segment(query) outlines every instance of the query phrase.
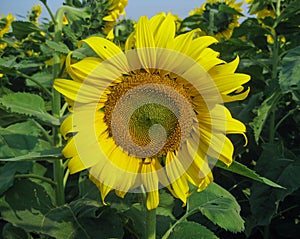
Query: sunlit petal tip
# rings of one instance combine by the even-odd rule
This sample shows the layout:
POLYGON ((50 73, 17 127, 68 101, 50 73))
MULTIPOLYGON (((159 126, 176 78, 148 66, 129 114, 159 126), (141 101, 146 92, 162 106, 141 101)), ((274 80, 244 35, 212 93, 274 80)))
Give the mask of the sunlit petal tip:
POLYGON ((146 206, 148 210, 151 210, 157 208, 159 204, 159 191, 157 190, 149 192, 147 194, 146 206))
POLYGON ((242 133, 243 137, 244 135, 245 144, 244 142, 243 147, 246 147, 248 144, 248 139, 245 133, 242 133))
POLYGON ((123 198, 125 197, 126 193, 126 192, 121 191, 117 190, 115 190, 115 193, 118 197, 123 198))
POLYGON ((87 169, 86 165, 83 164, 78 155, 77 155, 70 159, 69 163, 68 161, 68 166, 70 173, 70 174, 74 174, 76 173, 84 170, 87 169))

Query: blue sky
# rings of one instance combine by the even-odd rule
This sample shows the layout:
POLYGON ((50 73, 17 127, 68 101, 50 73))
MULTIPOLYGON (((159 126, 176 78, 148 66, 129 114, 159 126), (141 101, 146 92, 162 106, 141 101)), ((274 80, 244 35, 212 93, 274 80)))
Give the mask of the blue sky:
MULTIPOLYGON (((166 12, 170 11, 175 14, 179 15, 180 17, 184 17, 188 16, 189 11, 196 7, 200 7, 205 0, 129 0, 128 6, 126 8, 127 17, 133 19, 137 20, 141 15, 146 15, 150 17, 154 15, 159 12, 165 11, 166 12)), ((26 16, 27 11, 35 4, 41 3, 37 0, 0 0, 0 14, 3 13, 6 15, 9 13, 16 15, 26 16)), ((47 0, 48 4, 54 13, 58 7, 62 5, 63 0, 47 0)), ((43 9, 42 17, 49 17, 45 9, 43 9)), ((17 18, 21 19, 20 17, 17 18)))

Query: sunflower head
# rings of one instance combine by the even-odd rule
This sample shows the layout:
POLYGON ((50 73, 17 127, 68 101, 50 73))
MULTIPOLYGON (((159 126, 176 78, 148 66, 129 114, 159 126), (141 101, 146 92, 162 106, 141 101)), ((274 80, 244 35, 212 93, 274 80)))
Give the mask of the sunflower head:
POLYGON ((3 38, 4 35, 10 31, 11 24, 15 19, 15 18, 10 12, 6 17, 2 14, 1 18, 0 19, 0 39, 3 38))
POLYGON ((82 47, 90 47, 99 57, 88 57, 76 62, 72 61, 72 52, 66 59, 67 70, 72 80, 62 79, 55 79, 54 87, 65 96, 71 108, 71 114, 62 122, 61 131, 67 142, 62 154, 71 159, 68 166, 72 174, 89 168, 90 178, 98 187, 103 201, 108 193, 113 190, 122 198, 128 192, 141 192, 137 189, 143 188, 147 193, 147 209, 157 208, 159 201, 158 188, 167 187, 171 193, 185 204, 190 192, 189 183, 195 184, 199 191, 204 189, 212 180, 211 168, 215 162, 211 158, 222 161, 229 166, 232 161, 233 145, 226 135, 232 133, 244 134, 246 128, 240 121, 233 119, 227 108, 221 103, 244 99, 248 93, 242 85, 250 80, 248 75, 235 73, 239 62, 238 58, 228 64, 219 58, 219 53, 207 47, 216 42, 215 38, 206 36, 194 38, 194 31, 176 36, 176 25, 174 17, 163 13, 150 18, 144 17, 140 18, 133 33, 127 39, 124 52, 112 42, 100 37, 91 37, 84 40, 82 47))
POLYGON ((200 8, 196 8, 190 12, 190 16, 199 15, 200 19, 200 23, 199 25, 202 30, 208 34, 212 35, 218 39, 224 38, 225 40, 230 38, 235 27, 239 26, 238 20, 241 15, 242 10, 241 6, 243 2, 235 3, 235 0, 227 0, 223 1, 219 0, 207 0, 200 8))
POLYGON ((31 11, 29 15, 28 16, 28 20, 36 24, 38 24, 38 19, 42 12, 42 6, 38 4, 39 5, 34 5, 31 9, 31 11))
POLYGON ((124 10, 128 3, 128 0, 109 0, 108 15, 102 19, 108 22, 116 22, 119 17, 123 15, 125 15, 125 10, 124 10))

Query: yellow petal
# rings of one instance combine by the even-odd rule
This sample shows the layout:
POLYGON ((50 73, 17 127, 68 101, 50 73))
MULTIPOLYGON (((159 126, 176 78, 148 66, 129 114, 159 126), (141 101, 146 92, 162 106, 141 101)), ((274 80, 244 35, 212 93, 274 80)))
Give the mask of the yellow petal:
POLYGON ((68 167, 70 171, 70 174, 73 174, 81 171, 91 167, 96 163, 94 162, 89 165, 87 165, 83 163, 78 155, 77 155, 70 159, 70 161, 68 163, 68 167))
POLYGON ((114 65, 117 68, 122 72, 128 72, 128 65, 127 60, 121 49, 112 42, 104 38, 100 37, 90 37, 82 41, 86 43, 95 51, 95 53, 99 55, 100 58, 104 60, 108 60, 109 59, 110 64, 114 65))
POLYGON ((222 98, 224 102, 232 102, 240 100, 244 100, 248 95, 250 91, 250 87, 248 87, 247 90, 241 93, 230 95, 228 95, 222 94, 222 98))
POLYGON ((94 87, 71 80, 61 79, 56 79, 53 86, 57 91, 64 95, 68 98, 74 101, 81 102, 81 103, 96 102, 98 101, 101 95, 101 91, 98 89, 94 87))
POLYGON ((74 132, 73 127, 73 114, 71 114, 65 118, 61 125, 60 130, 61 133, 64 138, 64 139, 68 139, 67 134, 74 132))
POLYGON ((167 46, 168 42, 172 40, 175 36, 175 30, 176 32, 174 18, 170 13, 166 16, 163 14, 157 15, 154 17, 150 19, 150 26, 152 30, 154 37, 156 47, 164 48, 167 46))
POLYGON ((76 63, 71 65, 68 69, 68 73, 72 76, 76 75, 76 79, 80 79, 81 82, 85 80, 89 77, 92 77, 93 75, 93 71, 101 62, 102 61, 98 58, 92 57, 87 57, 82 60, 76 63))
POLYGON ((149 26, 149 21, 147 17, 146 16, 142 16, 139 20, 136 27, 136 42, 137 52, 142 65, 144 69, 148 70, 150 68, 155 68, 156 64, 155 44, 153 34, 149 26))
POLYGON ((188 50, 187 55, 194 59, 195 60, 197 60, 200 55, 204 49, 208 47, 210 45, 219 41, 213 37, 209 36, 201 36, 203 37, 199 37, 193 40, 191 45, 189 49, 188 50))
POLYGON ((237 56, 233 61, 229 63, 225 63, 220 65, 218 65, 209 70, 209 74, 213 77, 219 75, 219 74, 223 74, 225 71, 228 75, 228 73, 234 73, 236 70, 238 66, 239 62, 239 57, 237 56))
POLYGON ((148 210, 151 210, 157 208, 159 204, 159 192, 157 189, 156 191, 152 191, 147 193, 147 197, 146 206, 148 210))
POLYGON ((250 80, 250 76, 245 74, 235 73, 233 74, 226 74, 215 76, 213 79, 220 92, 224 94, 228 94, 240 88, 240 86, 246 83, 250 80))
POLYGON ((66 60, 66 69, 68 73, 74 81, 80 82, 83 80, 79 78, 78 78, 76 74, 75 75, 71 67, 72 63, 72 61, 71 56, 73 52, 71 52, 67 55, 66 60))
POLYGON ((211 131, 208 131, 202 128, 200 130, 200 146, 202 151, 208 155, 214 158, 216 158, 220 160, 229 166, 232 162, 232 159, 234 148, 230 140, 224 134, 215 132, 211 133, 211 131))
POLYGON ((224 61, 218 58, 219 54, 219 53, 209 48, 205 48, 201 53, 198 58, 197 60, 196 58, 197 63, 201 65, 206 71, 208 71, 213 67, 220 64, 224 63, 224 61))
POLYGON ((173 40, 168 42, 167 48, 177 51, 178 51, 184 54, 187 54, 188 51, 192 42, 195 32, 196 31, 190 31, 190 32, 176 36, 173 40))
POLYGON ((199 113, 199 115, 198 120, 201 121, 201 125, 205 126, 207 129, 211 129, 216 130, 220 132, 231 134, 239 133, 241 134, 246 132, 246 128, 244 124, 238 120, 234 119, 231 114, 230 111, 224 106, 219 104, 214 107, 214 108, 209 111, 211 112, 203 112, 199 113))
POLYGON ((189 188, 186 177, 181 173, 184 171, 181 167, 180 163, 176 161, 179 161, 173 153, 171 153, 166 155, 166 169, 168 177, 170 178, 172 191, 170 192, 172 193, 183 202, 184 206, 186 203, 186 201, 189 194, 189 188), (173 166, 169 166, 169 164, 171 165, 173 166))
POLYGON ((130 34, 127 39, 125 45, 125 49, 126 51, 131 50, 135 47, 136 43, 135 32, 134 32, 130 34))

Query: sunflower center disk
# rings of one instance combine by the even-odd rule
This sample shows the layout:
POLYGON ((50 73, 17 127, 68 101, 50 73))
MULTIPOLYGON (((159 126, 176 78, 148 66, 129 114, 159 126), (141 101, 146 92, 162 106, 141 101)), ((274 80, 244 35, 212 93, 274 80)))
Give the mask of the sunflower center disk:
POLYGON ((162 77, 158 74, 140 73, 126 78, 121 82, 111 88, 109 96, 105 106, 105 120, 108 126, 108 130, 117 145, 130 155, 140 158, 157 158, 165 155, 178 149, 183 141, 188 137, 191 132, 194 112, 189 100, 189 97, 183 88, 175 84, 175 81, 167 77, 162 77))

